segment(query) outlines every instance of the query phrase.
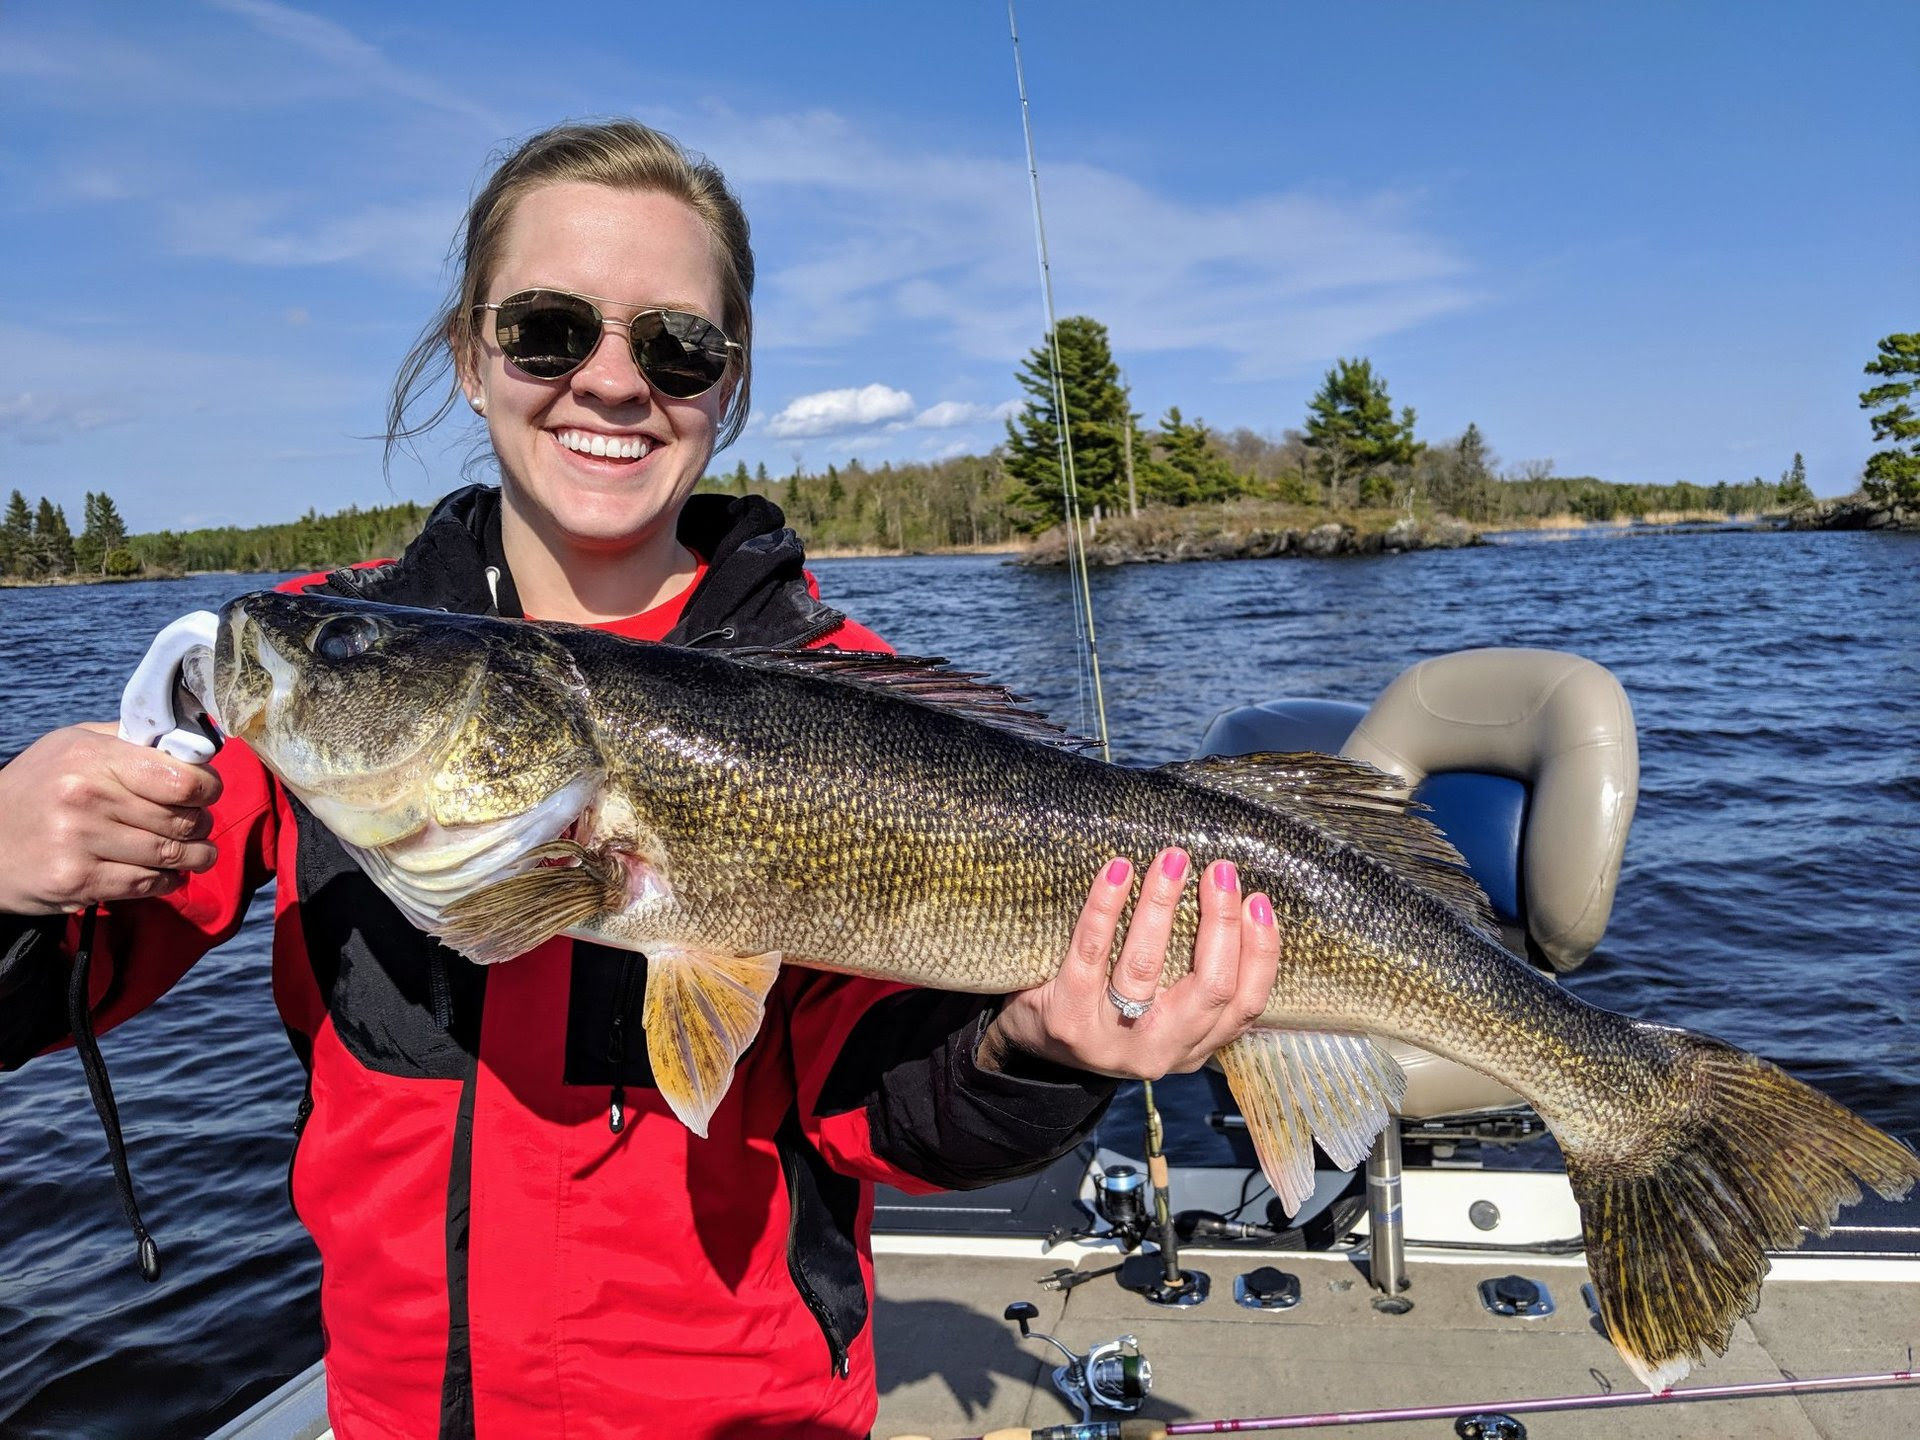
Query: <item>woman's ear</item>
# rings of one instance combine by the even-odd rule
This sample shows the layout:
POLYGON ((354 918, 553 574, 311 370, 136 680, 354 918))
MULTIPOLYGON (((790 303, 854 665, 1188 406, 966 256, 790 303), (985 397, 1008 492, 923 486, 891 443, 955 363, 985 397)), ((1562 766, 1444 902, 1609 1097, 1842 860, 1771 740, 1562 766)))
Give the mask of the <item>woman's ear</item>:
POLYGON ((460 324, 456 323, 448 327, 447 342, 454 361, 457 382, 462 393, 475 413, 484 417, 486 411, 486 398, 475 351, 476 342, 472 336, 462 337, 460 324))

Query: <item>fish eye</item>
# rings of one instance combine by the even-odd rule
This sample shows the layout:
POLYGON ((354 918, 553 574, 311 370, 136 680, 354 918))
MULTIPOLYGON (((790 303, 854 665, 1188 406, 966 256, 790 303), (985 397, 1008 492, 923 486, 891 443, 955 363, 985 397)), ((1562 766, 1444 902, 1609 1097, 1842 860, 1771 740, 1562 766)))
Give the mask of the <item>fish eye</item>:
POLYGON ((309 649, 319 657, 331 661, 343 661, 363 653, 372 647, 379 634, 379 627, 376 621, 365 615, 342 615, 328 619, 316 628, 309 640, 309 649))

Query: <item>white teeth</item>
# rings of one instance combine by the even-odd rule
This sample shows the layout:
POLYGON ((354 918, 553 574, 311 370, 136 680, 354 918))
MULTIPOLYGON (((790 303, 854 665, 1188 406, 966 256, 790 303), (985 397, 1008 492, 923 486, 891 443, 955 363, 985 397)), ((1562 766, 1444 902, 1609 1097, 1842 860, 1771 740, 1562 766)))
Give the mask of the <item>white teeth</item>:
POLYGON ((575 452, 620 459, 637 459, 650 452, 653 447, 652 441, 640 436, 615 437, 569 429, 556 432, 556 438, 561 445, 575 452))

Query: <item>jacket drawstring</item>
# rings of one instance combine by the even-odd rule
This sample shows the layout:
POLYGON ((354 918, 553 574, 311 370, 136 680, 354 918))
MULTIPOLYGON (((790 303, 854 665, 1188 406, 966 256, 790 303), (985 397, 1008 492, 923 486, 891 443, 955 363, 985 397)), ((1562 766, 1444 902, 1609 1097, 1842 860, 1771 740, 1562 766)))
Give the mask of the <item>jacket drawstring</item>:
POLYGON ((90 1009, 90 976, 93 941, 99 906, 89 906, 84 914, 70 978, 68 998, 70 1023, 94 1106, 105 1131, 119 1200, 138 1245, 138 1262, 144 1280, 155 1282, 161 1275, 160 1255, 156 1244, 142 1222, 134 1194, 124 1138, 115 1100, 94 1030, 90 1009))
POLYGON ((617 1136, 625 1126, 625 1093, 622 1069, 626 1057, 627 1039, 626 1024, 634 978, 644 957, 629 951, 624 957, 616 994, 607 1052, 607 1058, 613 1068, 614 1077, 610 1094, 608 1123, 610 1131, 617 1136))

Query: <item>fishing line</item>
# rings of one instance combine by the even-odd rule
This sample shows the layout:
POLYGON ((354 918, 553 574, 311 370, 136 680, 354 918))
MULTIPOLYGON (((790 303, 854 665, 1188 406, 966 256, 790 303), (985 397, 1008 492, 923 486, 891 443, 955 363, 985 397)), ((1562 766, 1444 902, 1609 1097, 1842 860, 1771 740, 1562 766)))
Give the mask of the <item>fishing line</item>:
POLYGON ((1009 22, 1029 174, 1037 252, 1046 325, 1070 575, 1078 596, 1075 620, 1082 658, 1079 679, 1082 718, 1087 718, 1089 687, 1092 699, 1092 716, 1102 759, 1111 761, 1111 754, 1072 447, 1041 198, 1028 95, 1023 68, 1013 0, 1008 0, 1009 22))

